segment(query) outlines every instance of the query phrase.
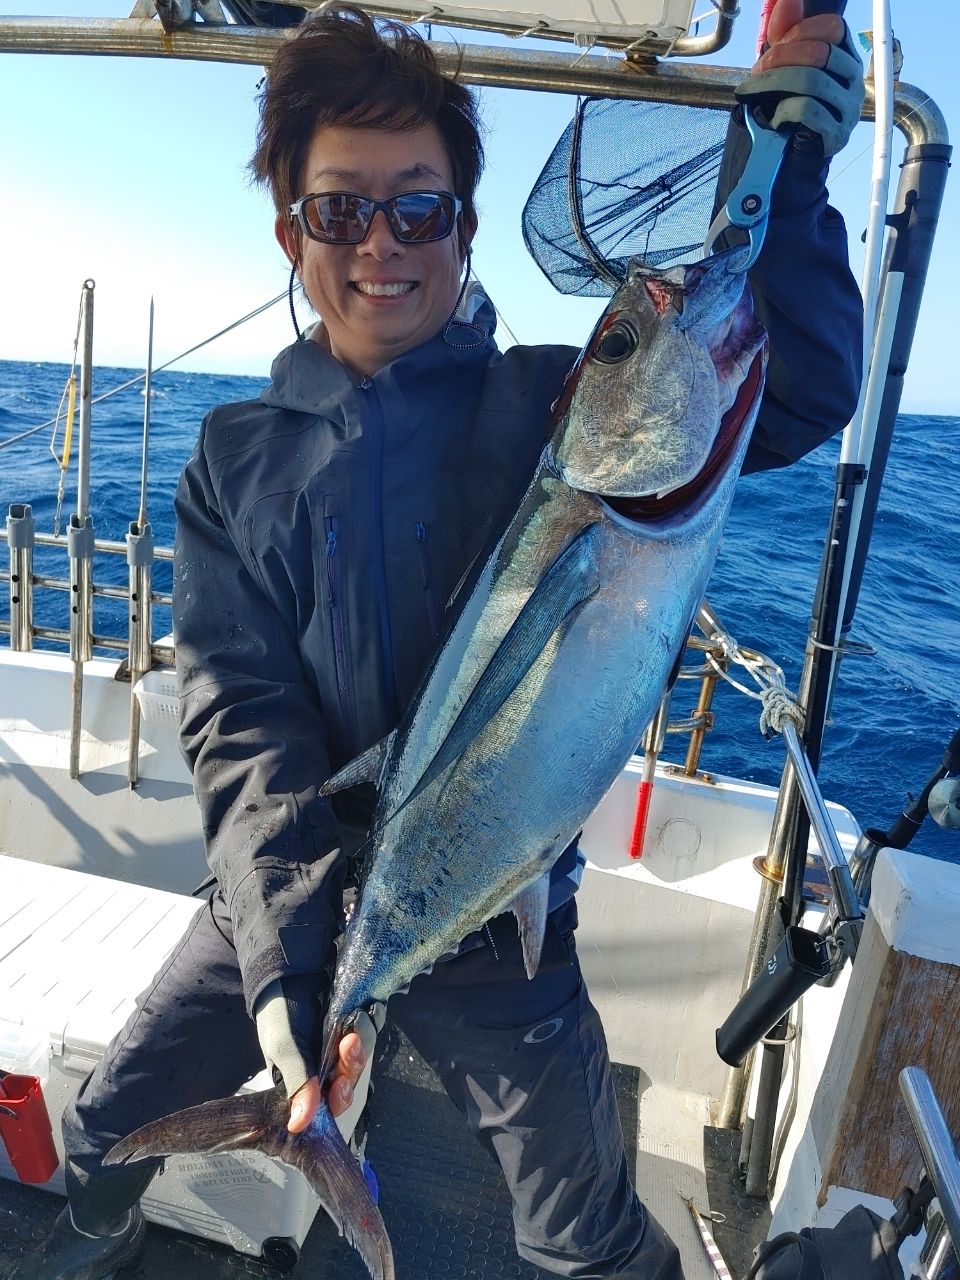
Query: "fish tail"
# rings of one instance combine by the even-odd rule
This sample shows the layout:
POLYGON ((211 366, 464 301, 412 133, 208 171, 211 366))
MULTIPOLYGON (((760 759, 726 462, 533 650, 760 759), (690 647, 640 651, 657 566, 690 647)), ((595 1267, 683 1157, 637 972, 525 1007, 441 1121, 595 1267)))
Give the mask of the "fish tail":
POLYGON ((116 1144, 104 1157, 105 1166, 139 1161, 146 1158, 197 1152, 209 1153, 248 1148, 263 1148, 273 1130, 286 1124, 287 1101, 281 1088, 210 1101, 181 1110, 143 1126, 116 1144))
POLYGON ((297 1145, 296 1166, 306 1178, 339 1231, 360 1254, 374 1280, 396 1280, 392 1250, 384 1221, 372 1196, 360 1164, 341 1134, 335 1120, 326 1105, 322 1104, 304 1137, 310 1139, 297 1145))

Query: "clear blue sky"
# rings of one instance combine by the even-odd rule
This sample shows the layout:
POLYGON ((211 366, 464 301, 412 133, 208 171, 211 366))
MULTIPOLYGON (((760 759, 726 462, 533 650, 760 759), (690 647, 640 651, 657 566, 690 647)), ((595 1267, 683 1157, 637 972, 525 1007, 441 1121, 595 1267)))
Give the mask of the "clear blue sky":
MULTIPOLYGON (((285 287, 285 263, 272 235, 272 212, 265 198, 249 186, 245 172, 256 124, 255 94, 260 68, 157 60, 0 54, 5 305, 0 313, 0 358, 25 360, 70 360, 80 286, 88 275, 96 280, 96 363, 142 367, 145 355, 148 298, 156 296, 156 364, 236 319, 285 287)), ((474 267, 520 342, 582 342, 603 303, 560 297, 544 279, 521 243, 520 214, 526 194, 570 116, 572 100, 556 95, 484 90, 481 101, 488 132, 488 167, 480 189, 480 225, 474 267)), ((960 382, 956 375, 960 258, 955 233, 960 224, 960 198, 954 181, 947 194, 927 297, 902 404, 906 411, 960 414, 960 382)), ((957 33, 957 0, 894 3, 894 25, 907 57, 902 77, 933 95, 950 124, 959 118, 960 78, 948 50, 957 33)), ((180 368, 261 375, 290 336, 289 316, 282 305, 197 355, 180 368)), ((858 274, 870 170, 871 130, 862 125, 834 165, 830 191, 849 223, 852 262, 858 274)), ((125 16, 131 5, 108 0, 4 0, 4 13, 125 16)), ((760 0, 744 0, 735 42, 714 58, 726 66, 751 62, 760 0)), ((868 0, 850 0, 847 15, 853 29, 870 27, 868 0)))

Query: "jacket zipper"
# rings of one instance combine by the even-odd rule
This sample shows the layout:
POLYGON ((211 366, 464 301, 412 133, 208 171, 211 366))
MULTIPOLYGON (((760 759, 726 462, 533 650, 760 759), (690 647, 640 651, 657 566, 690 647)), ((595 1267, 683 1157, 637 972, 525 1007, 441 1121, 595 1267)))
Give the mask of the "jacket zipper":
POLYGON ((372 484, 374 576, 378 609, 382 657, 382 670, 386 694, 395 718, 399 718, 400 710, 399 706, 385 570, 385 556, 383 510, 383 474, 384 428, 382 409, 372 379, 364 378, 359 388, 369 394, 372 403, 375 446, 372 471, 372 484))
POLYGON ((418 552, 427 610, 432 636, 435 642, 439 636, 439 612, 433 586, 430 560, 427 542, 427 528, 424 522, 418 521, 416 525, 416 533, 418 552))

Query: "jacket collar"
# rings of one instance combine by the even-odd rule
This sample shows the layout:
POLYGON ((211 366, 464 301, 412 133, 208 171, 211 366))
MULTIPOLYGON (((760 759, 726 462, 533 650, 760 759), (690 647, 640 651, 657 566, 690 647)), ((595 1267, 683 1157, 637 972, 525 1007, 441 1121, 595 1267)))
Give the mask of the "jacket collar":
MULTIPOLYGON (((275 359, 271 372, 271 384, 260 395, 261 401, 271 407, 327 416, 339 416, 344 404, 352 399, 358 385, 356 376, 332 356, 321 324, 309 331, 310 336, 285 348, 275 359)), ((478 361, 486 362, 496 349, 493 336, 496 324, 495 309, 478 284, 471 282, 457 313, 435 336, 378 370, 371 381, 399 386, 428 374, 464 368, 478 361)))

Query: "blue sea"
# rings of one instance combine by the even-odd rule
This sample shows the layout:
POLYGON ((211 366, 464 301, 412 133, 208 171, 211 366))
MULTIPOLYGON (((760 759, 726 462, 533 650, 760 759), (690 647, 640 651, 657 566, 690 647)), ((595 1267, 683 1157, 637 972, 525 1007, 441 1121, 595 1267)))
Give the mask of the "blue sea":
MULTIPOLYGON (((878 649, 875 657, 847 657, 842 664, 819 776, 825 796, 849 806, 862 826, 887 827, 936 767, 960 719, 960 506, 957 500, 955 450, 960 418, 903 415, 898 421, 853 635, 878 649)), ((788 469, 742 480, 708 596, 720 619, 744 647, 759 649, 783 667, 791 689, 797 686, 825 528, 829 517, 838 447, 835 441, 788 469)), ((40 531, 53 531, 59 468, 50 450, 51 428, 4 449, 15 435, 54 417, 68 372, 66 365, 0 362, 0 511, 13 502, 29 502, 40 531)), ((151 410, 149 517, 159 545, 173 545, 172 499, 180 469, 192 450, 202 416, 213 405, 256 396, 263 379, 165 371, 155 376, 151 410)), ((139 383, 93 407, 90 507, 97 537, 121 540, 138 512, 144 398, 139 383)), ((777 783, 783 763, 782 741, 760 736, 757 703, 721 683, 714 701, 718 725, 707 737, 701 767, 766 783, 777 783)), ((960 833, 942 831, 928 818, 911 847, 930 856, 960 861, 960 833)), ((127 613, 122 603, 97 598, 94 630, 101 635, 125 635, 127 613)), ((67 627, 66 593, 39 590, 35 605, 39 624, 67 627)), ((95 581, 125 585, 127 573, 124 557, 97 557, 95 581)), ((92 390, 95 397, 130 379, 136 371, 97 367, 92 390)), ((65 556, 39 550, 35 572, 65 577, 65 556)), ((683 683, 673 697, 673 717, 688 714, 696 700, 695 685, 683 683)), ((75 468, 68 475, 63 512, 64 528, 75 503, 75 468)), ((155 610, 154 638, 170 631, 169 609, 155 610)), ((170 591, 170 566, 157 564, 155 590, 170 591)), ((666 757, 682 759, 686 737, 668 739, 666 757)), ((0 617, 9 620, 8 594, 0 591, 0 617)))

